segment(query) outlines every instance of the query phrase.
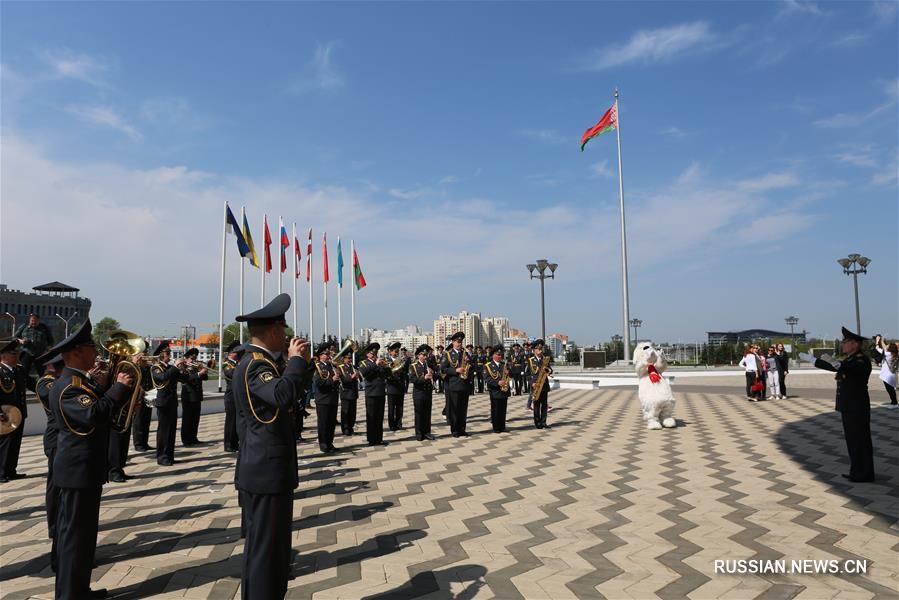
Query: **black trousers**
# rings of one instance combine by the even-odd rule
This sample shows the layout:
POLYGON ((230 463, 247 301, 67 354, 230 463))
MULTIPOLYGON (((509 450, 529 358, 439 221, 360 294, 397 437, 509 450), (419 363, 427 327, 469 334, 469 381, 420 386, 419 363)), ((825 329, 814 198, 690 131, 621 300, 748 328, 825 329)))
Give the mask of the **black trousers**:
POLYGON ((236 411, 233 401, 224 403, 225 411, 225 417, 223 434, 224 448, 225 451, 236 451, 239 446, 239 440, 236 423, 236 411))
POLYGON ((548 402, 548 394, 544 393, 537 399, 533 399, 533 414, 535 426, 538 428, 542 428, 546 426, 547 422, 548 402))
POLYGON ((870 428, 870 409, 858 412, 841 412, 843 428, 850 460, 850 470, 849 474, 852 479, 863 480, 874 480, 873 447, 870 428))
POLYGON ((391 431, 395 431, 402 428, 402 419, 403 413, 404 395, 400 394, 387 394, 387 406, 388 416, 387 418, 388 426, 391 431))
POLYGON ((761 397, 763 394, 763 392, 753 392, 751 388, 753 384, 756 380, 758 376, 757 372, 751 371, 745 372, 746 382, 746 396, 749 397, 757 396, 761 397))
POLYGON ((383 425, 385 405, 385 396, 365 396, 366 416, 366 435, 368 443, 373 444, 383 442, 383 425))
POLYGON ((182 445, 193 444, 198 441, 197 434, 200 420, 201 402, 197 401, 186 401, 182 399, 181 403, 182 411, 181 428, 180 437, 182 445))
POLYGON ((174 461, 174 449, 176 436, 177 420, 177 402, 171 399, 165 407, 157 407, 157 416, 158 420, 156 438, 156 446, 157 462, 164 460, 174 461))
POLYGON ((452 434, 457 436, 466 432, 468 405, 469 401, 469 392, 448 391, 448 416, 452 434))
POLYGON ((417 439, 422 440, 424 436, 431 433, 432 396, 430 393, 423 397, 414 397, 413 400, 414 413, 415 433, 417 439))
POLYGON ((246 534, 241 585, 242 596, 244 600, 266 600, 283 598, 286 593, 291 560, 291 548, 293 505, 293 493, 292 491, 276 494, 257 494, 246 492, 242 495, 246 527, 246 534))
POLYGON ((21 426, 11 433, 0 437, 0 475, 9 478, 17 474, 17 468, 24 429, 25 420, 23 417, 21 426))
POLYGON ((781 395, 785 397, 787 396, 785 381, 786 377, 786 372, 780 369, 779 374, 779 383, 781 395))
POLYGON ((51 547, 51 569, 55 572, 58 567, 57 539, 56 531, 59 502, 59 490, 53 483, 53 465, 56 449, 53 447, 48 456, 48 472, 45 493, 45 501, 48 530, 48 537, 52 540, 51 547))
POLYGON ((134 416, 132 424, 132 429, 133 447, 136 449, 144 449, 149 447, 149 433, 152 415, 152 407, 149 407, 142 403, 134 416))
POLYGON ((319 446, 323 451, 333 446, 337 418, 338 406, 336 401, 326 403, 316 402, 315 407, 317 418, 317 430, 319 446))
POLYGON ((127 461, 130 439, 130 430, 123 433, 116 432, 110 429, 109 434, 109 442, 107 448, 107 461, 108 473, 110 477, 114 474, 124 475, 124 467, 127 461))
POLYGON ((892 405, 897 405, 897 398, 896 389, 887 382, 883 382, 888 395, 890 399, 892 405))
POLYGON ((514 383, 515 395, 518 396, 522 395, 523 384, 524 382, 524 378, 523 374, 513 374, 511 376, 514 383))
POLYGON ((344 435, 348 435, 352 434, 356 423, 357 413, 357 398, 341 398, 340 402, 341 406, 340 413, 340 417, 341 429, 344 435))
POLYGON ((491 409, 491 419, 492 427, 494 432, 501 432, 505 431, 506 425, 507 403, 509 399, 505 397, 500 398, 491 397, 490 401, 491 409))
POLYGON ((484 387, 484 373, 479 371, 475 373, 476 379, 477 393, 483 393, 484 387))
POLYGON ((56 575, 55 598, 63 600, 82 600, 88 597, 92 567, 96 551, 100 503, 102 486, 81 489, 59 488, 59 502, 56 528, 58 555, 58 563, 56 575))

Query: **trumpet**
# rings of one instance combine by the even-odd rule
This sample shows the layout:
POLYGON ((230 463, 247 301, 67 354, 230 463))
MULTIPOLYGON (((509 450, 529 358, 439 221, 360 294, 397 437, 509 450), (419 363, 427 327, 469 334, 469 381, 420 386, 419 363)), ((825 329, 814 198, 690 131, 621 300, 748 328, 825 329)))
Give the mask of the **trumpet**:
POLYGON ((193 362, 180 363, 179 369, 185 372, 197 372, 203 369, 212 370, 216 365, 216 359, 213 358, 205 363, 193 362))
POLYGON ((158 356, 148 356, 144 355, 132 361, 141 366, 152 366, 162 364, 162 359, 158 356))

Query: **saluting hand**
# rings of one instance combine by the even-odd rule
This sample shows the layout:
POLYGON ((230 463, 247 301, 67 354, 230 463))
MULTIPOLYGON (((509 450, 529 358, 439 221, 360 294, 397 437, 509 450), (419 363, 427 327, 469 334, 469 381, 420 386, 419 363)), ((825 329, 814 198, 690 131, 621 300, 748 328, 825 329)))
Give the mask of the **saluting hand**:
POLYGON ((302 357, 308 363, 311 359, 311 353, 310 344, 304 339, 297 337, 291 339, 288 348, 288 357, 291 358, 298 356, 302 357))
POLYGON ((132 387, 134 382, 134 377, 130 374, 123 371, 117 375, 117 383, 120 383, 128 387, 132 387))

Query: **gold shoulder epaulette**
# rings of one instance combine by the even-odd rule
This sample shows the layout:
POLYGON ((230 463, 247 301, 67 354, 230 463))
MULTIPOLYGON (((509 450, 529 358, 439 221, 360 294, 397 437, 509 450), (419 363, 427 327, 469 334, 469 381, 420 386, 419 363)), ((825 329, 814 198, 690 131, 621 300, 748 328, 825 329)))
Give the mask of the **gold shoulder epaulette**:
POLYGON ((265 357, 262 353, 258 352, 253 352, 252 356, 254 360, 263 360, 266 358, 265 357))

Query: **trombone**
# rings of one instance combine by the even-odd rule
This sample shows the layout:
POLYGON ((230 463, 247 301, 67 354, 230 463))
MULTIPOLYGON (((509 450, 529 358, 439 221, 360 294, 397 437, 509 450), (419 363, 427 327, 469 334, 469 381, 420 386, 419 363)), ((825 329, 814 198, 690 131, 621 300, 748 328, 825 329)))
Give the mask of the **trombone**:
POLYGON ((130 357, 146 351, 146 343, 141 337, 134 333, 126 330, 115 330, 110 333, 105 345, 100 344, 108 353, 109 359, 100 364, 100 370, 106 372, 107 380, 110 384, 114 384, 119 373, 129 371, 134 379, 131 395, 128 402, 124 403, 113 415, 110 427, 117 432, 122 433, 129 430, 135 410, 141 399, 143 391, 141 385, 142 375, 140 366, 131 361, 130 357))

